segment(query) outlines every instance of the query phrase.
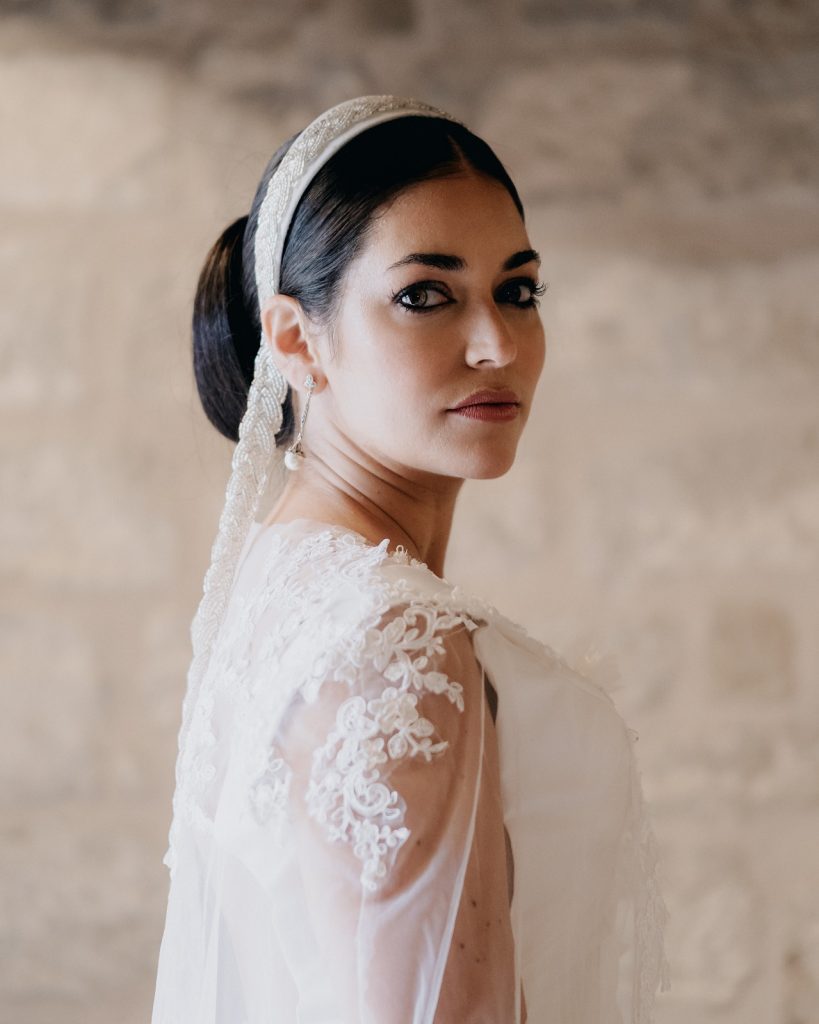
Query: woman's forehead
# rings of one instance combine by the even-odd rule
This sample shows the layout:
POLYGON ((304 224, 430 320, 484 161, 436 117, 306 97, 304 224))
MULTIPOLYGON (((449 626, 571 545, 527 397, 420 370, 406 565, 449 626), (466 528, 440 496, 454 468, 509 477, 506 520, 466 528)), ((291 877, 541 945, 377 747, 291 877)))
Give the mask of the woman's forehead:
MULTIPOLYGON (((373 219, 363 255, 368 263, 377 262, 384 271, 389 270, 413 253, 435 253, 457 256, 468 266, 478 255, 488 259, 496 253, 498 262, 508 257, 514 250, 529 247, 527 231, 512 198, 503 186, 482 176, 475 176, 467 181, 461 177, 440 179, 419 183, 404 191, 373 219)), ((466 269, 455 265, 441 269, 466 269)))

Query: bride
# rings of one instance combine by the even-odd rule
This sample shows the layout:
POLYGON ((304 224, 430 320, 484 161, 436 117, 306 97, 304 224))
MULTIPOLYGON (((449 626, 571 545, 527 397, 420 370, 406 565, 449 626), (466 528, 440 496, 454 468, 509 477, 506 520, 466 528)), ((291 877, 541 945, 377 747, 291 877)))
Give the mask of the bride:
POLYGON ((545 286, 517 190, 492 149, 453 116, 417 100, 365 95, 327 110, 272 155, 248 214, 229 226, 208 253, 194 301, 194 366, 201 402, 211 423, 238 446, 210 569, 192 631, 194 653, 183 707, 169 848, 170 887, 151 1024, 645 1024, 652 1020, 656 989, 670 985, 663 940, 667 912, 657 882, 657 854, 634 754, 634 739, 606 691, 493 607, 447 580, 444 567, 457 497, 465 479, 497 479, 512 466, 545 361, 545 335, 537 307, 545 286), (254 519, 272 465, 288 475, 265 521, 254 519))

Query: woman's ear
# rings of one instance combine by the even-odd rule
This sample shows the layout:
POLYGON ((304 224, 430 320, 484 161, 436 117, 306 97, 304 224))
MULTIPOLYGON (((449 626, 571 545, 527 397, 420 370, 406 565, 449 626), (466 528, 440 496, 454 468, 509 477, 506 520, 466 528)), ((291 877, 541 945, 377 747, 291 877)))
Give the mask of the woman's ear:
POLYGON ((266 299, 260 310, 260 318, 265 342, 270 347, 274 363, 281 371, 291 386, 297 390, 302 390, 306 375, 310 372, 317 381, 324 377, 315 341, 309 329, 310 322, 298 300, 291 296, 280 293, 276 293, 266 299))

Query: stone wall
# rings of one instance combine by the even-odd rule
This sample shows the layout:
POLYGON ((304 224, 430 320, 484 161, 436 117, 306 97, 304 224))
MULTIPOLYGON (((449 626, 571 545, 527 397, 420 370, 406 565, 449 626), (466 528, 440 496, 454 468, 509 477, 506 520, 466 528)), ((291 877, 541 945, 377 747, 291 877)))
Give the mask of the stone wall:
POLYGON ((819 24, 814 4, 781 1, 557 0, 221 3, 189 0, 5 0, 0 21, 2 368, 0 376, 2 676, 6 711, 0 723, 2 1018, 20 1024, 141 1024, 148 1019, 167 891, 166 844, 180 708, 190 651, 188 636, 221 507, 232 448, 205 421, 193 388, 188 337, 192 290, 205 253, 225 224, 246 210, 264 164, 280 142, 334 102, 367 92, 409 93, 449 109, 492 143, 519 185, 549 290, 542 303, 549 350, 537 402, 515 467, 502 480, 465 485, 446 574, 489 600, 557 649, 576 652, 592 641, 621 667, 611 691, 640 737, 643 777, 665 866, 673 989, 659 999, 658 1024, 815 1024, 819 1019, 819 322, 819 24))

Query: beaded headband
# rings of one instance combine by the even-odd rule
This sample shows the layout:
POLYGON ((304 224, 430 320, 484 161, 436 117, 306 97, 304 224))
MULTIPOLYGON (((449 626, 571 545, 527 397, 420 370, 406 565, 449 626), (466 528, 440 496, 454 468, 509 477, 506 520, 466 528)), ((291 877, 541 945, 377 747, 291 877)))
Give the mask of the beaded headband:
MULTIPOLYGON (((276 446, 276 436, 281 427, 288 382, 274 362, 262 330, 246 410, 239 427, 239 437, 232 461, 232 469, 209 568, 204 579, 204 592, 191 628, 193 653, 182 710, 182 724, 179 732, 176 777, 179 792, 183 759, 189 758, 185 743, 212 649, 226 609, 239 558, 269 478, 270 467, 277 455, 280 462, 282 453, 276 446)), ((298 204, 318 170, 350 139, 372 126, 394 118, 417 115, 437 117, 463 124, 446 112, 420 101, 391 95, 361 96, 338 104, 316 117, 296 138, 273 173, 260 207, 255 240, 255 276, 260 310, 266 299, 278 291, 282 254, 287 231, 298 204)))

